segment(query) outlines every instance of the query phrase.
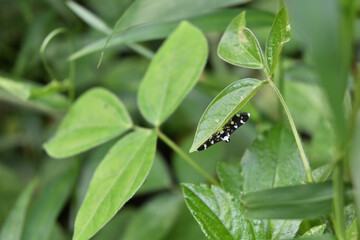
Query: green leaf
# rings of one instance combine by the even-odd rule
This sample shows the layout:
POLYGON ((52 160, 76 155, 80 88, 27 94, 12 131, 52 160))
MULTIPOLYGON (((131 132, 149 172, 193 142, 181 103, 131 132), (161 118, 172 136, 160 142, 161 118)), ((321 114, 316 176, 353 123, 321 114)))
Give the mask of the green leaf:
POLYGON ((290 41, 290 31, 289 14, 287 8, 283 7, 279 12, 276 17, 267 39, 265 52, 267 64, 271 74, 273 73, 277 63, 283 46, 286 42, 290 41))
POLYGON ((107 25, 104 21, 99 18, 94 14, 87 9, 77 3, 72 1, 67 1, 66 4, 74 13, 90 26, 99 31, 106 34, 110 34, 112 30, 107 25))
POLYGON ((248 2, 250 0, 225 0, 221 1, 215 0, 200 0, 196 1, 196 4, 191 0, 174 1, 162 0, 153 0, 150 2, 147 0, 137 0, 132 4, 116 23, 113 32, 121 32, 132 27, 145 24, 154 23, 166 22, 185 19, 194 16, 210 12, 216 9, 225 7, 227 6, 236 5, 248 2))
POLYGON ((245 27, 245 12, 243 12, 233 19, 230 24, 227 28, 219 43, 218 52, 219 57, 225 61, 237 66, 240 66, 250 68, 261 69, 265 67, 264 58, 260 45, 254 34, 249 29, 245 27))
POLYGON ((246 193, 284 186, 288 186, 302 183, 305 179, 305 173, 295 141, 290 131, 283 127, 278 126, 265 133, 263 136, 260 136, 253 142, 245 153, 242 159, 241 164, 244 176, 244 190, 246 193))
POLYGON ((2 89, 11 94, 21 99, 26 100, 30 97, 30 86, 27 84, 19 81, 15 81, 11 79, 0 76, 0 89, 2 89))
POLYGON ((255 219, 311 219, 331 213, 331 209, 333 197, 332 182, 325 182, 327 183, 309 184, 270 189, 249 193, 243 196, 242 199, 246 207, 246 216, 255 219))
POLYGON ((226 163, 218 163, 217 168, 217 173, 223 187, 225 191, 229 192, 231 194, 236 197, 240 198, 243 188, 243 177, 240 168, 240 166, 236 166, 226 163))
POLYGON ((263 84, 267 83, 266 82, 250 78, 239 80, 231 84, 219 93, 213 100, 206 109, 201 118, 197 127, 194 140, 192 145, 190 149, 190 152, 196 151, 198 147, 204 143, 209 137, 217 131, 235 114, 250 100, 263 84))
POLYGON ((310 236, 318 236, 323 235, 324 231, 326 227, 326 224, 321 224, 323 225, 320 225, 313 227, 303 234, 303 237, 310 236))
MULTIPOLYGON (((245 153, 241 162, 244 178, 244 184, 243 189, 245 193, 278 187, 300 184, 305 180, 305 174, 301 159, 293 137, 290 131, 280 126, 270 130, 263 135, 258 137, 251 145, 245 153)), ((288 238, 293 238, 297 231, 301 221, 277 220, 272 220, 268 222, 267 236, 271 236, 271 239, 288 238)))
POLYGON ((357 229, 358 221, 356 218, 351 224, 347 230, 346 231, 346 239, 349 240, 357 240, 358 238, 358 233, 357 229))
POLYGON ((192 214, 209 240, 226 240, 257 239, 255 240, 265 239, 265 236, 262 225, 260 221, 249 221, 244 218, 244 208, 239 199, 233 197, 218 187, 214 186, 210 187, 203 184, 182 184, 185 201, 192 214))
POLYGON ((0 240, 20 240, 22 235, 23 227, 28 206, 35 188, 38 182, 38 179, 33 179, 29 184, 23 191, 17 200, 6 221, 3 225, 0 234, 0 240))
POLYGON ((39 194, 35 199, 29 211, 25 224, 23 236, 22 240, 37 240, 41 239, 46 240, 50 238, 52 228, 59 214, 69 197, 75 183, 78 174, 79 162, 73 159, 69 159, 62 161, 52 160, 48 160, 44 169, 43 170, 43 174, 40 178, 41 185, 39 190, 39 194))
POLYGON ((123 237, 122 240, 161 240, 169 231, 173 225, 180 211, 182 199, 177 195, 164 194, 166 195, 161 195, 153 199, 144 205, 137 213, 129 224, 128 228, 123 237))
POLYGON ((169 37, 164 43, 153 59, 141 83, 138 94, 138 104, 141 112, 146 119, 154 125, 158 126, 168 118, 175 110, 197 82, 202 72, 206 62, 208 49, 206 40, 203 34, 196 28, 186 22, 182 22, 179 26, 169 37))
POLYGON ((145 194, 151 192, 167 189, 170 189, 172 184, 171 176, 170 176, 168 168, 164 159, 160 154, 156 154, 155 157, 153 164, 149 173, 144 183, 141 187, 137 192, 137 194, 145 194))
POLYGON ((71 156, 80 153, 118 136, 123 133, 132 126, 131 120, 125 108, 120 100, 114 95, 105 89, 100 88, 96 88, 88 91, 81 96, 70 109, 69 111, 63 120, 55 136, 43 145, 49 155, 55 158, 62 158, 71 156))
POLYGON ((138 130, 121 139, 113 146, 97 168, 92 179, 86 196, 76 218, 75 227, 74 240, 89 239, 108 222, 125 203, 129 200, 142 184, 150 169, 154 158, 156 146, 156 132, 147 130, 138 130))
MULTIPOLYGON (((127 43, 148 41, 151 40, 166 38, 179 24, 179 20, 177 21, 167 22, 143 25, 137 26, 119 34, 117 34, 111 38, 106 48, 108 48, 127 43)), ((188 18, 187 21, 199 28, 204 32, 214 32, 223 31, 234 16, 244 9, 236 8, 233 9, 222 9, 199 16, 188 18)), ((273 15, 263 11, 251 9, 247 10, 248 25, 254 27, 265 27, 272 24, 273 15)), ((102 38, 85 46, 70 56, 68 60, 74 60, 95 52, 101 51, 106 43, 107 38, 102 38)))

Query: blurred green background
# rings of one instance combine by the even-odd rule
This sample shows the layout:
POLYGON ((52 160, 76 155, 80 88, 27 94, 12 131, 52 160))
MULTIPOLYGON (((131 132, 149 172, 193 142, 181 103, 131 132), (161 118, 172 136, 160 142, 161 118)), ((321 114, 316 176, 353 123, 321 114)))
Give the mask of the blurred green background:
MULTIPOLYGON (((52 81, 42 63, 39 51, 42 42, 51 31, 60 27, 68 30, 74 42, 74 52, 69 48, 69 35, 57 35, 46 48, 45 56, 57 79, 61 81, 67 78, 70 66, 69 56, 87 46, 107 36, 86 24, 62 0, 1 0, 0 6, 0 227, 3 224, 20 193, 31 180, 37 177, 39 182, 27 212, 22 239, 71 239, 76 213, 81 203, 93 172, 100 161, 114 141, 77 156, 73 159, 55 160, 48 157, 41 146, 55 131, 62 117, 71 103, 66 90, 35 98, 24 95, 29 84, 37 89, 52 81)), ((315 29, 325 13, 331 12, 331 5, 323 1, 298 3, 289 0, 284 2, 289 6, 293 39, 285 46, 275 81, 279 83, 302 138, 313 169, 324 166, 334 158, 335 150, 334 134, 331 125, 331 110, 313 65, 315 58, 311 51, 311 41, 323 33, 315 29), (314 29, 307 29, 309 22, 314 24, 314 29), (308 11, 320 7, 321 11, 308 11), (306 22, 302 18, 306 12, 306 22)), ((103 230, 92 239, 134 239, 134 232, 142 230, 145 235, 140 239, 206 239, 183 203, 179 186, 179 182, 205 182, 204 178, 200 175, 162 142, 158 141, 157 156, 149 176, 141 189, 103 230)), ((247 24, 253 31, 263 47, 275 14, 282 4, 276 0, 257 0, 245 4, 229 7, 222 17, 209 17, 195 23, 206 34, 210 49, 208 63, 199 82, 163 127, 163 131, 188 153, 197 124, 205 108, 216 95, 231 82, 246 77, 264 78, 259 71, 233 67, 219 59, 216 53, 218 43, 222 33, 231 19, 242 11, 247 10, 247 24)), ((149 126, 141 116, 136 104, 136 92, 150 60, 127 44, 119 44, 106 49, 101 67, 97 68, 100 55, 99 51, 75 59, 76 73, 74 78, 75 98, 91 87, 101 86, 115 93, 124 103, 135 123, 142 126, 149 126)), ((267 85, 262 88, 244 110, 253 114, 248 124, 232 136, 231 144, 218 144, 205 152, 190 154, 206 171, 215 175, 216 164, 220 161, 238 164, 244 151, 257 135, 284 120, 276 97, 267 85)), ((76 2, 95 14, 109 26, 113 26, 133 0, 89 0, 76 2)), ((163 36, 139 41, 140 46, 153 52, 162 44, 163 36)), ((360 30, 359 9, 357 13, 355 39, 359 42, 360 30)))

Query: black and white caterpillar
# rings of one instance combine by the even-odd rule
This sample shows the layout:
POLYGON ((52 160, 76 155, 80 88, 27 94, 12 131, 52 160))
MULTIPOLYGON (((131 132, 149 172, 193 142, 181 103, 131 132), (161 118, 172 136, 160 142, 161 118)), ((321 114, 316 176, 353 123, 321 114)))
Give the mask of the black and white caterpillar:
POLYGON ((226 143, 230 142, 230 135, 237 129, 241 126, 246 123, 246 122, 250 117, 250 113, 243 112, 245 113, 236 114, 224 125, 222 129, 215 133, 208 139, 207 139, 205 143, 198 148, 197 151, 201 151, 206 149, 215 144, 221 141, 228 142, 226 143))

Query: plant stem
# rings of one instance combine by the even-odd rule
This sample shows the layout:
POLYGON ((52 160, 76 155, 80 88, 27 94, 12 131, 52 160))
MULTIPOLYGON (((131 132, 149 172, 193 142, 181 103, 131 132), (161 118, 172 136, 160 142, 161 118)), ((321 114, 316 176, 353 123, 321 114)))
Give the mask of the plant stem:
POLYGON ((206 172, 195 162, 180 149, 173 141, 160 131, 160 129, 156 128, 157 134, 162 141, 163 141, 171 148, 176 152, 190 165, 197 171, 202 175, 209 181, 213 184, 218 186, 218 182, 206 172))
POLYGON ((334 192, 333 196, 334 218, 334 224, 336 235, 339 240, 344 240, 346 239, 345 234, 345 226, 344 205, 344 195, 343 170, 343 161, 338 160, 335 167, 333 171, 333 184, 334 192))
POLYGON ((302 160, 305 169, 307 180, 309 183, 314 182, 314 181, 309 163, 302 145, 301 140, 298 133, 293 119, 286 103, 280 92, 274 83, 271 79, 272 78, 268 78, 267 80, 277 95, 284 109, 285 113, 287 117, 292 131, 302 160))

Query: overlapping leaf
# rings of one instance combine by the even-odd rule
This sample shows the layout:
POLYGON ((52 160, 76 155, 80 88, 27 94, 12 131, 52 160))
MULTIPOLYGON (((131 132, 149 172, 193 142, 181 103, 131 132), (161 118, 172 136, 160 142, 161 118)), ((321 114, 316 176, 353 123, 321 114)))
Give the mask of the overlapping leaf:
POLYGON ((265 67, 265 62, 263 54, 260 45, 258 41, 254 35, 249 29, 245 27, 245 12, 242 12, 241 14, 234 18, 226 30, 220 41, 218 49, 218 54, 223 60, 235 65, 250 68, 261 69, 265 67))
POLYGON ((43 145, 49 155, 55 158, 62 158, 74 155, 89 149, 113 138, 123 133, 132 126, 131 120, 125 108, 119 99, 107 90, 99 88, 95 88, 90 90, 81 96, 71 108, 63 120, 55 136, 43 145))

